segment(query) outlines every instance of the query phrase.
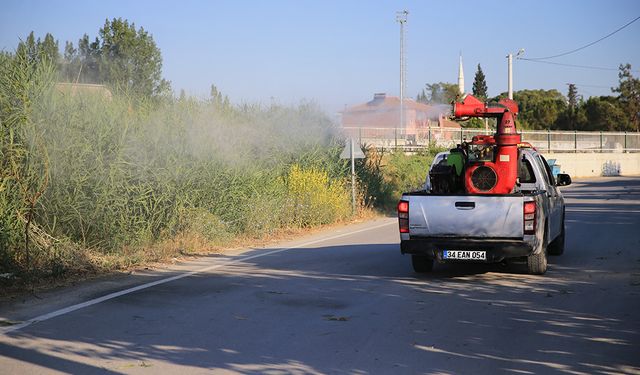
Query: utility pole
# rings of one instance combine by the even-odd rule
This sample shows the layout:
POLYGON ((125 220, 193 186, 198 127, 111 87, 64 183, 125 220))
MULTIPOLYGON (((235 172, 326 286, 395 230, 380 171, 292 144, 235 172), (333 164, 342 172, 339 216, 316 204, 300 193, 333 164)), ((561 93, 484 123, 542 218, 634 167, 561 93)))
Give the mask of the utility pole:
MULTIPOLYGON (((408 10, 404 10, 400 12, 396 12, 396 20, 400 25, 400 127, 404 129, 404 100, 405 78, 405 68, 404 45, 404 25, 407 21, 408 10)), ((395 147, 397 148, 398 131, 398 127, 396 125, 395 134, 395 147)))
POLYGON ((352 215, 356 215, 356 195, 355 174, 355 165, 354 158, 355 160, 354 151, 354 143, 353 136, 350 140, 350 148, 351 170, 351 175, 352 197, 352 215))
POLYGON ((512 53, 507 54, 508 64, 508 97, 509 99, 513 99, 513 95, 512 70, 512 59, 513 61, 512 53))
POLYGON ((355 159, 361 159, 366 157, 359 146, 356 148, 354 139, 351 137, 340 155, 340 159, 350 159, 351 167, 351 177, 352 199, 352 212, 354 215, 357 213, 356 198, 356 184, 355 163, 355 159))
POLYGON ((460 51, 459 61, 458 82, 458 88, 460 96, 461 98, 464 94, 464 85, 465 87, 464 78, 463 63, 462 56, 462 52, 460 51))
MULTIPOLYGON (((510 53, 506 56, 508 60, 508 97, 509 99, 513 99, 513 84, 512 67, 513 57, 512 53, 510 53)), ((524 53, 524 49, 521 48, 516 55, 516 59, 517 58, 522 54, 524 53)))

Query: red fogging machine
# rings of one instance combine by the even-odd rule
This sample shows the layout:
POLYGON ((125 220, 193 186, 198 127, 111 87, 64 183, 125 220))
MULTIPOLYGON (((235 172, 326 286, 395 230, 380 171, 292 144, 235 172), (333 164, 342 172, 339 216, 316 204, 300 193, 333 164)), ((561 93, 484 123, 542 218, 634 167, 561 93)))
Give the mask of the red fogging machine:
POLYGON ((472 117, 497 119, 497 126, 495 135, 482 135, 474 136, 470 142, 463 142, 456 148, 451 150, 447 158, 433 168, 430 173, 432 189, 434 193, 454 193, 465 192, 471 194, 507 194, 512 192, 515 186, 518 173, 518 145, 521 141, 520 135, 516 133, 515 121, 518 111, 518 105, 511 99, 502 99, 498 102, 488 103, 483 102, 471 95, 466 95, 453 104, 453 118, 459 120, 467 119, 472 117))

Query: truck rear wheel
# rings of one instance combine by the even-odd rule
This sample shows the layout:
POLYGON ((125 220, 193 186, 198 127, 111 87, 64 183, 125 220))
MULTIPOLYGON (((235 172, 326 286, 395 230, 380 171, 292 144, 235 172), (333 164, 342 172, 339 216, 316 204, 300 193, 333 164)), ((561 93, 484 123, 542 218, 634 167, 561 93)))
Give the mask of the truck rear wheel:
POLYGON ((412 255, 412 265, 415 272, 419 273, 423 273, 432 272, 434 264, 434 260, 427 257, 426 256, 412 255))
POLYGON ((536 254, 528 255, 527 259, 528 273, 536 275, 541 275, 545 273, 547 269, 547 233, 545 229, 545 233, 540 245, 543 248, 536 254))
POLYGON ((536 275, 541 275, 545 273, 547 269, 547 258, 546 249, 541 252, 537 254, 528 256, 527 259, 528 273, 536 275))

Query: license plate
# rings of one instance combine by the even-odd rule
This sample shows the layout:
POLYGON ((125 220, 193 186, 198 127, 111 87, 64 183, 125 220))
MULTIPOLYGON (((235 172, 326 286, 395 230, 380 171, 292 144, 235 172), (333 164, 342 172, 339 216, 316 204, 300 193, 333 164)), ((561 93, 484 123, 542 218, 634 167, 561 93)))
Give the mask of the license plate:
POLYGON ((460 260, 486 260, 486 251, 472 251, 450 250, 443 250, 443 259, 460 260))

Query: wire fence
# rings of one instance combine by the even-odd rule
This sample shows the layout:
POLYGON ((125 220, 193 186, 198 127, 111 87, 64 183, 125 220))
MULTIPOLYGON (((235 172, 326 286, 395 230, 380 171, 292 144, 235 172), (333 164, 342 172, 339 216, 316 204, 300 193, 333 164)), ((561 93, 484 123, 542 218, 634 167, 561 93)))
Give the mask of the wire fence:
MULTIPOLYGON (((464 141, 471 141, 474 135, 493 134, 494 130, 489 130, 474 128, 461 129, 450 128, 428 127, 416 129, 352 127, 344 127, 340 129, 344 137, 358 140, 361 145, 368 145, 380 148, 422 149, 432 146, 451 148, 464 141)), ((520 131, 522 142, 527 142, 543 152, 640 152, 640 132, 594 132, 572 131, 520 131)))

